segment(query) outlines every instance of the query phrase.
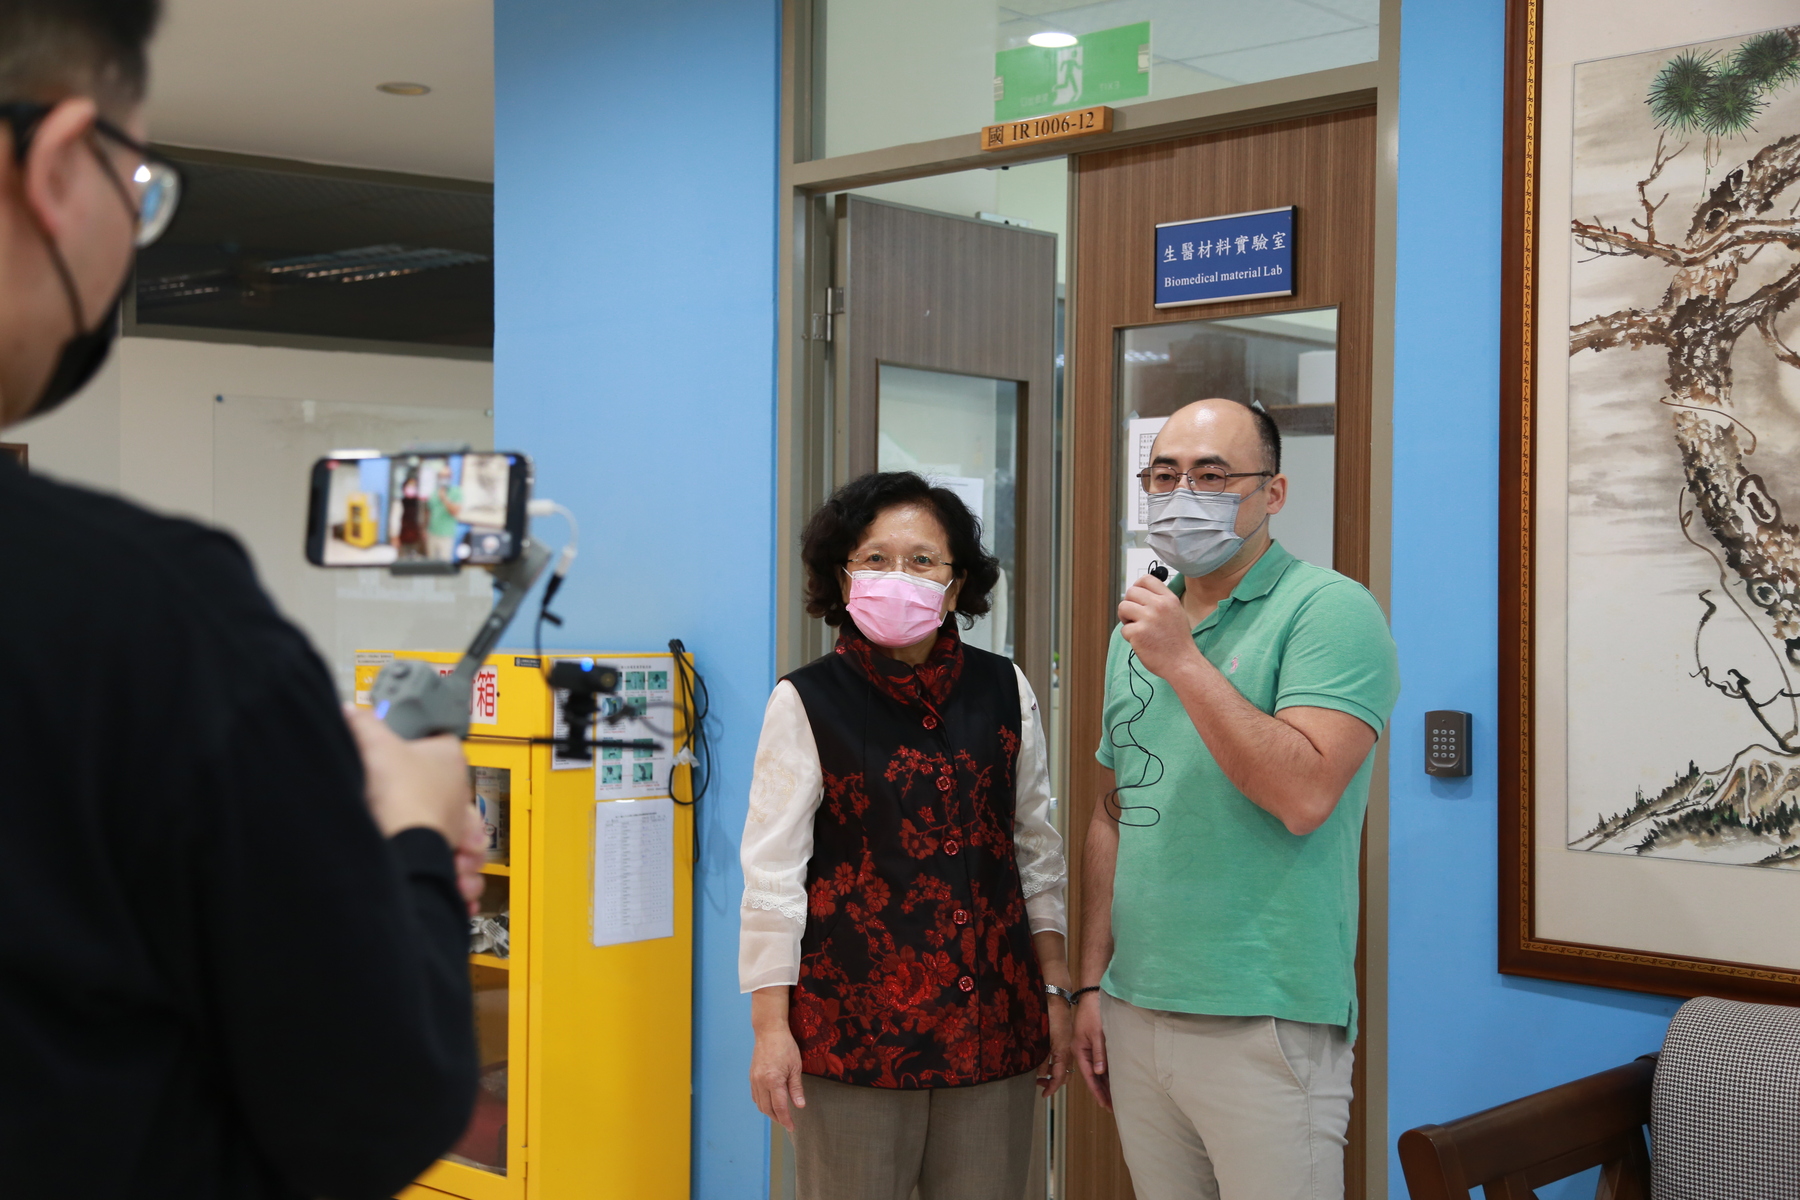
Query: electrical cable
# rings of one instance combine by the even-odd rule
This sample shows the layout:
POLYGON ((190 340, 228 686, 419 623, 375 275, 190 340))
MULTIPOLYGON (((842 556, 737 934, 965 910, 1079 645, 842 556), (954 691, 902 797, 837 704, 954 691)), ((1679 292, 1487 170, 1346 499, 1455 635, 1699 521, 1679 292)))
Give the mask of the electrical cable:
POLYGON ((652 724, 648 718, 651 709, 665 709, 674 710, 674 704, 668 701, 656 700, 646 700, 634 705, 609 696, 609 701, 616 701, 618 706, 599 713, 598 719, 608 725, 615 725, 625 720, 636 719, 644 730, 654 736, 674 740, 676 735, 673 729, 664 729, 652 724))
POLYGON ((552 500, 534 499, 527 504, 527 514, 532 517, 554 515, 562 515, 569 527, 569 536, 541 596, 539 608, 534 627, 534 649, 541 671, 548 674, 542 648, 542 631, 545 620, 558 627, 563 623, 561 617, 550 611, 550 604, 561 587, 578 550, 579 530, 577 519, 568 508, 552 500))
POLYGON ((710 693, 704 678, 688 659, 688 653, 681 639, 673 638, 669 643, 681 699, 691 711, 683 744, 677 749, 671 769, 670 792, 673 793, 673 772, 676 766, 689 766, 691 799, 685 802, 677 800, 678 804, 697 805, 711 787, 713 768, 713 755, 706 723, 710 715, 710 693))
POLYGON ((668 642, 681 698, 689 709, 689 721, 685 741, 673 757, 669 785, 670 796, 674 796, 674 770, 686 764, 690 772, 690 801, 674 800, 676 804, 695 808, 692 851, 695 863, 701 859, 700 826, 697 806, 708 790, 712 781, 713 757, 706 723, 710 715, 710 693, 703 677, 689 660, 687 651, 681 639, 673 638, 668 642))
MULTIPOLYGON (((588 738, 581 741, 581 746, 590 752, 596 749, 660 749, 657 743, 649 739, 630 740, 602 738, 588 738)), ((568 738, 546 737, 520 738, 496 735, 468 734, 461 739, 466 742, 482 741, 509 744, 523 743, 531 745, 568 746, 568 738)))
MULTIPOLYGON (((1128 685, 1133 698, 1138 700, 1138 710, 1108 732, 1109 742, 1115 749, 1134 748, 1144 756, 1137 781, 1133 783, 1119 783, 1103 795, 1102 801, 1111 811, 1117 823, 1136 828, 1147 828, 1159 823, 1161 816, 1160 810, 1149 804, 1126 804, 1120 795, 1127 790, 1151 787, 1160 782, 1167 771, 1162 759, 1136 739, 1133 725, 1145 716, 1154 693, 1154 684, 1142 670, 1134 650, 1129 650, 1127 659, 1128 685), (1151 814, 1148 821, 1126 820, 1124 813, 1141 811, 1151 814), (1145 690, 1140 694, 1138 685, 1141 681, 1145 690), (1154 764, 1155 778, 1149 777, 1154 764), (1121 731, 1125 740, 1119 741, 1121 731)), ((1168 569, 1159 565, 1151 567, 1150 573, 1160 580, 1167 580, 1168 569)))
MULTIPOLYGON (((696 806, 709 790, 715 764, 706 722, 710 716, 710 693, 704 678, 688 659, 684 643, 677 637, 668 642, 681 701, 691 709, 688 727, 673 758, 668 789, 673 799, 675 769, 684 765, 690 767, 690 800, 674 799, 674 803, 688 807, 696 806)), ((546 621, 560 629, 564 621, 549 608, 565 579, 578 550, 579 530, 577 519, 569 509, 553 500, 535 499, 528 503, 527 512, 530 517, 561 515, 569 525, 569 537, 544 588, 534 626, 533 646, 540 670, 548 680, 550 665, 543 652, 543 626, 546 621)), ((609 725, 632 714, 643 720, 648 712, 623 709, 600 718, 609 725)), ((588 739, 589 748, 638 746, 618 739, 588 739)), ((677 741, 673 730, 659 730, 643 721, 653 734, 677 741)), ((697 861, 699 854, 699 829, 697 820, 694 829, 694 853, 697 861)), ((531 739, 533 743, 557 744, 557 739, 531 739)), ((665 707, 661 701, 647 707, 665 707)))

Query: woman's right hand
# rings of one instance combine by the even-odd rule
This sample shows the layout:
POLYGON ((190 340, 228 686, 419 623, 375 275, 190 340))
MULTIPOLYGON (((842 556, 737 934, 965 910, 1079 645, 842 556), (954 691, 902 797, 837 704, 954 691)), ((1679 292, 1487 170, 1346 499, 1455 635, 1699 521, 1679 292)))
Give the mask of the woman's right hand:
POLYGON ((752 1096, 758 1110, 792 1133, 794 1129, 792 1109, 805 1107, 800 1052, 787 1023, 788 987, 770 987, 752 993, 752 1011, 755 1039, 750 1075, 752 1096))
POLYGON ((789 1030, 781 1029, 760 1033, 756 1037, 750 1073, 752 1097, 758 1109, 792 1133, 794 1126, 791 1108, 805 1107, 799 1049, 789 1030))

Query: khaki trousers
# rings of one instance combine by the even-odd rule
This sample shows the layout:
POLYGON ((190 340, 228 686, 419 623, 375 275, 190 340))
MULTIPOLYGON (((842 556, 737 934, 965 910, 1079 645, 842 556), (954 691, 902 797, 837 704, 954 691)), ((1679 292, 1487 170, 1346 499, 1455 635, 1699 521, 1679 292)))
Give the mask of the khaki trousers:
POLYGON ((1231 1017, 1144 1010, 1102 992, 1100 1000, 1113 1102, 1124 1155, 1138 1200, 1342 1200, 1344 1151, 1349 1115, 1353 1055, 1342 1028, 1259 1017, 1231 1017))
POLYGON ((803 1079, 806 1108, 793 1110, 797 1200, 909 1200, 916 1186, 920 1200, 1020 1200, 1026 1187, 1036 1106, 1035 1071, 973 1087, 904 1090, 850 1085, 809 1075, 803 1079))

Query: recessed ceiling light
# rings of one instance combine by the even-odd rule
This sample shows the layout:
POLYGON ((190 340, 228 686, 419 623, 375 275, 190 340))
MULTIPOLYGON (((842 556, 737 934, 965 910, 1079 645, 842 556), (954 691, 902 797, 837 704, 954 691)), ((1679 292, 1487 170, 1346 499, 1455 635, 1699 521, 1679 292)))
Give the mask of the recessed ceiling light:
POLYGON ((1076 45, 1079 40, 1076 36, 1066 32, 1056 31, 1034 33, 1027 38, 1029 44, 1044 48, 1061 48, 1076 45))
POLYGON ((421 96, 429 93, 431 89, 428 85, 412 82, 402 82, 396 81, 377 84, 377 90, 390 94, 404 96, 421 96))

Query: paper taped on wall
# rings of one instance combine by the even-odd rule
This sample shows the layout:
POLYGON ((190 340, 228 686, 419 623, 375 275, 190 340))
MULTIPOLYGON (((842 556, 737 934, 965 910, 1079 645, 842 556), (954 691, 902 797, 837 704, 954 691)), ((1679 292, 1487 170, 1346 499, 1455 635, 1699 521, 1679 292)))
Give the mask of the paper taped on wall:
POLYGON ((673 800, 659 799, 597 802, 594 842, 592 932, 592 945, 602 946, 674 936, 674 911, 673 800))

